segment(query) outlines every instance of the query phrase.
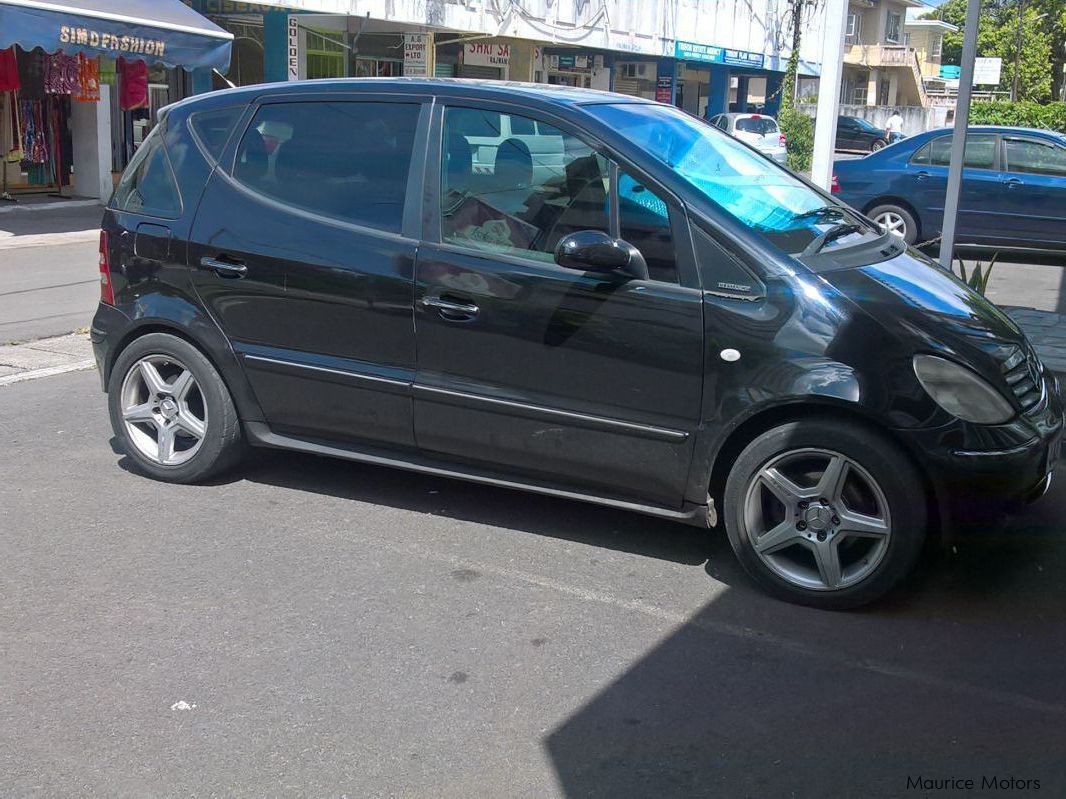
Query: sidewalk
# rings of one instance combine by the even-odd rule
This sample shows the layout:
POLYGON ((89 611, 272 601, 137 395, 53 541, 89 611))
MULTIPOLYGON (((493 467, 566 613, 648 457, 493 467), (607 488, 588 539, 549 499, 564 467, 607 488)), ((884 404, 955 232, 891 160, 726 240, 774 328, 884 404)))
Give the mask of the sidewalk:
POLYGON ((26 380, 95 367, 90 341, 87 333, 74 333, 67 335, 43 339, 23 344, 0 346, 0 387, 26 380))

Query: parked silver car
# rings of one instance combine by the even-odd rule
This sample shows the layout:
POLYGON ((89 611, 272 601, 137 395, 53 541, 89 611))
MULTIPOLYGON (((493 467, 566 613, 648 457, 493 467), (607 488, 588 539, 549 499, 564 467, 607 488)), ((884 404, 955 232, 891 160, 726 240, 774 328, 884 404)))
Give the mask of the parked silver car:
POLYGON ((711 124, 754 147, 778 163, 785 164, 787 160, 786 138, 773 117, 751 113, 726 113, 717 115, 710 120, 711 124))

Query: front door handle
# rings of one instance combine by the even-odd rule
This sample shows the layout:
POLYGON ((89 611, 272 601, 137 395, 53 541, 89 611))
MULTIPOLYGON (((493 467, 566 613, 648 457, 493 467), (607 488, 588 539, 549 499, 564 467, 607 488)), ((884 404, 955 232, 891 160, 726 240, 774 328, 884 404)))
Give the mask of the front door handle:
POLYGON ((203 257, 200 262, 202 267, 212 269, 221 277, 236 278, 243 277, 247 271, 247 266, 241 263, 226 261, 210 257, 203 257))
POLYGON ((926 171, 918 171, 915 177, 917 181, 923 181, 929 178, 930 174, 926 171))
POLYGON ((1003 181, 1004 184, 1008 189, 1012 189, 1024 185, 1023 181, 1017 178, 1010 178, 1003 181))
POLYGON ((450 321, 468 321, 477 317, 480 308, 475 304, 462 302, 434 296, 422 297, 421 303, 424 307, 437 309, 441 317, 450 321))

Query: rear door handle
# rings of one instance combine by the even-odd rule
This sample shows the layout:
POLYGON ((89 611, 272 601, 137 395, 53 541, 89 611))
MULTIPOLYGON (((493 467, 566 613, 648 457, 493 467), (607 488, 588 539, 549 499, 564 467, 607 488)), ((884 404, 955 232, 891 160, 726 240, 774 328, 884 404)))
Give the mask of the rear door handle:
POLYGON ((1003 181, 1004 185, 1009 189, 1012 189, 1016 187, 1023 186, 1024 182, 1017 178, 1010 178, 1003 181))
POLYGON ((918 172, 915 177, 917 181, 923 181, 927 179, 931 174, 924 170, 918 172))
POLYGON ((424 307, 437 309, 442 318, 452 321, 468 321, 476 318, 479 312, 479 307, 472 303, 466 303, 435 296, 422 297, 421 303, 424 307))
POLYGON ((238 278, 243 277, 247 271, 247 266, 241 263, 229 261, 223 261, 216 258, 208 257, 203 257, 200 262, 202 267, 214 270, 218 275, 223 277, 238 278))

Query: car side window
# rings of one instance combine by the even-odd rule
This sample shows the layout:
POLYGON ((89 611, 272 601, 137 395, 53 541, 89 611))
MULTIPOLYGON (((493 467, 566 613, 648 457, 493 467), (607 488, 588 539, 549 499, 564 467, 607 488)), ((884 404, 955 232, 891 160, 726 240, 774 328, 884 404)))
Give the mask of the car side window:
POLYGON ((116 207, 123 211, 170 219, 181 217, 181 200, 175 177, 165 150, 161 126, 157 126, 141 145, 123 175, 116 189, 114 201, 116 207))
POLYGON ((1038 141, 1031 139, 1005 138, 1006 171, 1057 176, 1066 176, 1066 147, 1058 146, 1050 142, 1038 141))
POLYGON ((441 180, 441 235, 444 242, 492 252, 515 254, 551 263, 558 240, 578 230, 609 231, 608 202, 608 170, 606 160, 581 139, 540 120, 510 114, 510 138, 499 137, 501 112, 460 107, 447 107, 444 119, 441 180), (515 130, 530 131, 536 121, 536 135, 514 135, 515 130), (484 135, 492 128, 498 133, 495 139, 484 135))
POLYGON ((216 163, 220 157, 233 127, 243 111, 243 107, 236 106, 219 109, 199 112, 190 115, 189 124, 209 157, 216 163))
MULTIPOLYGON (((964 157, 964 164, 966 168, 993 169, 995 161, 996 138, 993 134, 967 135, 964 157)), ((952 135, 937 137, 921 149, 927 150, 926 160, 919 162, 926 163, 932 166, 949 166, 952 135)), ((911 161, 915 163, 919 163, 918 159, 919 151, 911 161)))
POLYGON ((651 279, 664 282, 677 283, 678 277, 670 211, 667 203, 639 181, 620 169, 618 185, 620 238, 635 246, 645 258, 651 279))
POLYGON ((252 190, 296 208, 388 232, 400 232, 410 164, 420 108, 416 103, 346 102, 300 102, 267 104, 260 107, 238 146, 232 177, 252 190))

